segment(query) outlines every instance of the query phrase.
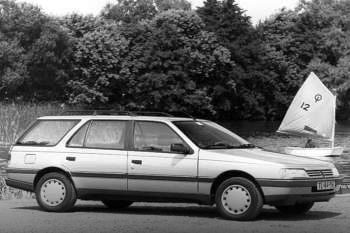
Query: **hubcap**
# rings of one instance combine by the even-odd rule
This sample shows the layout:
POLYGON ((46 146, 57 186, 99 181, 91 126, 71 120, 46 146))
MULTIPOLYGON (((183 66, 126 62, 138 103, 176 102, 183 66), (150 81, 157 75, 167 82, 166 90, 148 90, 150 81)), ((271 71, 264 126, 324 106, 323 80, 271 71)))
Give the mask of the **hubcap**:
POLYGON ((221 198, 222 204, 226 211, 227 211, 231 214, 236 215, 242 214, 248 210, 251 204, 251 197, 249 191, 244 187, 240 185, 231 185, 225 189, 223 193, 221 198))
POLYGON ((64 201, 66 194, 66 188, 64 184, 64 183, 57 179, 49 179, 41 186, 40 195, 42 200, 46 205, 51 206, 55 206, 59 205, 64 201))

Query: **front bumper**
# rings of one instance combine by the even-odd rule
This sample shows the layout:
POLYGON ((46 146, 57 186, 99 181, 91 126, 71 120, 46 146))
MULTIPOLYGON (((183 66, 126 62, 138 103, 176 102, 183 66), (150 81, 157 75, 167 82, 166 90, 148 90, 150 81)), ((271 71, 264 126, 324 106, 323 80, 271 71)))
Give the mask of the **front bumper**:
POLYGON ((261 188, 264 195, 265 204, 276 205, 292 205, 297 203, 314 202, 324 202, 328 201, 333 197, 334 197, 339 188, 341 183, 342 183, 343 177, 339 177, 335 178, 314 179, 296 180, 286 180, 264 179, 259 179, 257 180, 261 188), (331 190, 317 191, 317 183, 321 181, 335 181, 336 188, 331 190))

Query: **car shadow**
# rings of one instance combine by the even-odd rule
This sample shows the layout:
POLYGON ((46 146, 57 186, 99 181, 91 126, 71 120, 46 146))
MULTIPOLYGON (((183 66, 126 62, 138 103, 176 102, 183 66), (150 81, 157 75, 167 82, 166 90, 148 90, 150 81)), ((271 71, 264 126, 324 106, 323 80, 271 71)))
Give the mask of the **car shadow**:
MULTIPOLYGON (((78 204, 73 208, 72 212, 81 213, 107 213, 114 214, 143 215, 175 216, 187 217, 210 218, 216 218, 221 219, 221 218, 215 207, 207 206, 180 206, 182 207, 174 206, 162 206, 149 204, 142 206, 133 206, 124 209, 114 210, 109 209, 102 205, 96 204, 78 204)), ((312 210, 305 214, 301 215, 295 215, 283 214, 276 210, 272 208, 264 208, 260 214, 255 221, 286 221, 315 220, 319 220, 331 218, 341 215, 342 214, 338 212, 324 211, 312 211, 312 210)), ((19 207, 13 208, 21 210, 43 211, 40 207, 36 206, 28 206, 26 207, 19 207)))
MULTIPOLYGON (((102 213, 119 214, 142 215, 176 216, 191 217, 217 218, 220 218, 214 207, 206 206, 187 206, 183 207, 171 206, 158 206, 149 204, 144 206, 129 206, 131 207, 116 210, 110 209, 102 205, 86 204, 88 205, 80 204, 74 207, 71 212, 80 213, 102 213)), ((39 206, 27 206, 25 207, 16 207, 13 209, 24 210, 39 211, 44 212, 39 206)))
POLYGON ((324 211, 315 210, 314 212, 312 209, 308 212, 304 214, 294 215, 296 214, 288 214, 282 213, 274 209, 264 209, 261 214, 257 217, 257 221, 261 220, 268 221, 293 221, 318 220, 327 219, 336 217, 342 214, 343 213, 338 212, 324 211))

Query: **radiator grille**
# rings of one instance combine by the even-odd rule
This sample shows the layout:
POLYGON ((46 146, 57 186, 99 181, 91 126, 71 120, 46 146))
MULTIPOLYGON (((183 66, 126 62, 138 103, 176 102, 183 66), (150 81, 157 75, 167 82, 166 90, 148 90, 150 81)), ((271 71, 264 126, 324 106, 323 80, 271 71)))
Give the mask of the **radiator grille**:
POLYGON ((312 178, 325 178, 332 177, 333 175, 333 173, 331 169, 325 169, 321 170, 308 170, 306 171, 308 175, 312 178))

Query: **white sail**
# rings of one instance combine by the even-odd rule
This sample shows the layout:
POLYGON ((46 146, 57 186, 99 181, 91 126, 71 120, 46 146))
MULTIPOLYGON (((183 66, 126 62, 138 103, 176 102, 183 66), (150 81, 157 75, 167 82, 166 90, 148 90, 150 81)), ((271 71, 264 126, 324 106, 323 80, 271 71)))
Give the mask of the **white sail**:
POLYGON ((333 141, 335 121, 335 97, 314 73, 311 73, 297 93, 290 106, 277 132, 300 135, 310 135, 322 137, 333 141))

